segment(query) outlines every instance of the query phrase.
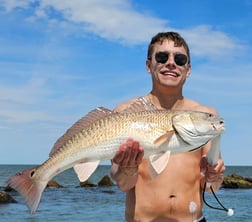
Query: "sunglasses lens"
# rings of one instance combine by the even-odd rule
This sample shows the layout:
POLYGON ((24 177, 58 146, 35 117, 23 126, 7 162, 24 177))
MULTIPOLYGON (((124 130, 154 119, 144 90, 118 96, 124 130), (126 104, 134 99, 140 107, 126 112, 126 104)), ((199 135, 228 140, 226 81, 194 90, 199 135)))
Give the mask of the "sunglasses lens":
POLYGON ((176 54, 174 58, 175 62, 177 65, 182 66, 186 64, 187 62, 187 56, 183 54, 176 54))
MULTIPOLYGON (((157 52, 155 56, 155 58, 157 62, 162 64, 166 63, 169 57, 169 54, 166 52, 157 52)), ((186 64, 187 62, 187 56, 184 54, 182 54, 178 53, 180 54, 175 54, 174 61, 175 59, 175 62, 178 66, 182 66, 186 64)))
POLYGON ((164 52, 157 52, 155 56, 155 58, 158 63, 162 63, 163 64, 167 62, 169 55, 168 53, 164 52))

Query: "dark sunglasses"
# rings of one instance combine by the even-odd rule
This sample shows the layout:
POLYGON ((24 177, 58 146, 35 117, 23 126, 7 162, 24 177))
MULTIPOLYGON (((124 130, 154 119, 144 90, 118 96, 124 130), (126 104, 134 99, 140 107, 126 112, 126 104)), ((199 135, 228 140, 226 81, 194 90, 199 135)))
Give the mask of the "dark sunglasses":
MULTIPOLYGON (((169 58, 170 54, 171 53, 163 52, 158 52, 155 54, 155 58, 157 62, 162 64, 166 63, 169 58)), ((175 63, 179 66, 182 66, 186 64, 188 59, 186 55, 181 53, 178 53, 174 55, 174 59, 175 63)))

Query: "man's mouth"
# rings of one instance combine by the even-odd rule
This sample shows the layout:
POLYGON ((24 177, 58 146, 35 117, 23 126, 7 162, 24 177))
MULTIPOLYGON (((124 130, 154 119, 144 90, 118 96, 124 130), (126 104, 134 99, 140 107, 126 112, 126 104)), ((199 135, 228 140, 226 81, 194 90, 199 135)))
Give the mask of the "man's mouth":
POLYGON ((167 71, 163 72, 160 72, 162 75, 174 77, 178 77, 180 75, 178 73, 167 71))

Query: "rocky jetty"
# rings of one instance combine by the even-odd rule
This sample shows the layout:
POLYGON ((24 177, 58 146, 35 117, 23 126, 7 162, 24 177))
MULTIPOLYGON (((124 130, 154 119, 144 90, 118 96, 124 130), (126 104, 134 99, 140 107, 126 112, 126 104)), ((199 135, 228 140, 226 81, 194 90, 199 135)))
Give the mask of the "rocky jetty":
POLYGON ((87 181, 81 182, 80 183, 80 187, 95 187, 98 185, 91 183, 88 179, 87 181))
POLYGON ((60 188, 65 188, 63 186, 58 183, 58 182, 54 180, 50 180, 47 185, 47 187, 51 187, 60 188))
POLYGON ((222 184, 222 188, 240 189, 252 189, 252 178, 249 178, 243 177, 239 175, 235 174, 232 174, 225 177, 223 182, 222 184))
POLYGON ((12 187, 8 186, 7 185, 4 189, 5 192, 8 192, 15 191, 12 187))
POLYGON ((98 183, 99 186, 113 186, 114 185, 111 179, 108 175, 105 175, 98 183))
MULTIPOLYGON (((230 174, 232 175, 225 176, 224 180, 222 184, 222 188, 235 189, 252 189, 252 178, 249 178, 243 177, 237 174, 230 174)), ((15 192, 12 188, 7 186, 8 187, 1 187, 0 192, 0 204, 16 203, 17 202, 12 196, 7 193, 10 192, 15 192)), ((106 175, 97 183, 99 184, 94 184, 89 181, 81 182, 80 185, 82 187, 87 187, 108 186, 114 186, 114 184, 111 178, 107 175, 106 175)), ((48 187, 62 188, 64 187, 57 182, 53 180, 50 180, 47 186, 48 187)), ((115 191, 102 191, 111 194, 115 191)))
POLYGON ((15 203, 17 203, 17 201, 12 197, 8 194, 4 192, 0 192, 0 204, 15 203))
POLYGON ((80 182, 80 187, 89 187, 104 186, 112 186, 114 185, 111 179, 108 175, 106 175, 97 183, 99 184, 95 184, 93 183, 88 180, 84 182, 80 182))

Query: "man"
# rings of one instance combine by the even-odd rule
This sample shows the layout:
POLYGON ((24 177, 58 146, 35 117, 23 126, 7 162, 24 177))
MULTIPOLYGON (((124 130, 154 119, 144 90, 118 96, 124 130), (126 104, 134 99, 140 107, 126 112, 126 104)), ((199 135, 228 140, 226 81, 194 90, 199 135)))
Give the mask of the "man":
MULTIPOLYGON (((214 190, 218 190, 223 180, 223 175, 225 168, 223 160, 220 157, 217 165, 213 166, 208 165, 206 159, 206 154, 210 147, 209 143, 197 151, 171 155, 167 166, 163 172, 154 179, 151 178, 148 172, 148 159, 143 158, 144 150, 137 141, 130 138, 122 144, 112 161, 111 174, 112 178, 116 181, 120 189, 126 193, 126 202, 125 219, 127 222, 140 221, 166 221, 181 222, 206 221, 202 213, 203 202, 201 193, 205 182, 211 182, 214 190)), ((152 78, 152 89, 150 93, 145 96, 133 99, 116 107, 115 111, 121 112, 136 102, 143 101, 143 103, 150 104, 158 109, 181 110, 191 110, 200 111, 217 114, 215 109, 202 105, 197 102, 183 96, 183 86, 191 71, 190 58, 190 54, 188 46, 184 39, 177 32, 159 33, 153 37, 148 49, 148 53, 146 63, 146 68, 152 78)))

